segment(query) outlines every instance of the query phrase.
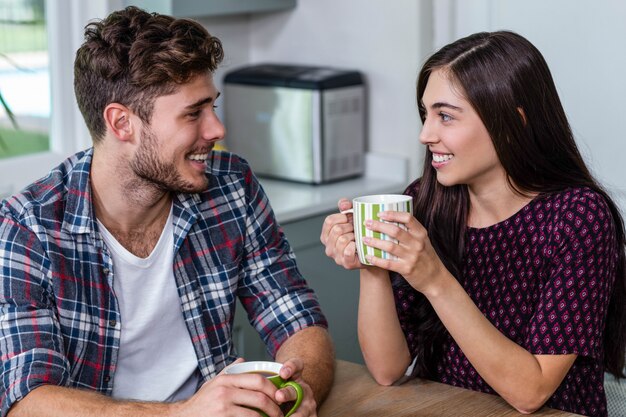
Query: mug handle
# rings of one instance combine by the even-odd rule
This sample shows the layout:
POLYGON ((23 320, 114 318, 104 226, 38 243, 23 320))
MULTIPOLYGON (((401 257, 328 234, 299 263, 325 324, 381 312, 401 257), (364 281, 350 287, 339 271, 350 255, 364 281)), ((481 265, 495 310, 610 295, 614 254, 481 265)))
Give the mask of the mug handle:
POLYGON ((346 210, 340 211, 340 214, 353 214, 355 209, 351 208, 346 210))
POLYGON ((303 392, 302 388, 297 382, 293 381, 287 381, 283 383, 282 383, 280 387, 281 388, 282 388, 290 386, 294 388, 296 390, 297 396, 295 403, 287 414, 285 414, 285 417, 289 417, 290 416, 297 410, 301 403, 303 398, 303 392))

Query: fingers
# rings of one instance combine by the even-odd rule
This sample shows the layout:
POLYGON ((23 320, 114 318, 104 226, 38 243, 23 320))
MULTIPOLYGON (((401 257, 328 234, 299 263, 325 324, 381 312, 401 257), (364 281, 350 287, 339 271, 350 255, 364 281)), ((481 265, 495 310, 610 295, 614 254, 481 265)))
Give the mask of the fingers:
POLYGON ((385 259, 376 257, 371 255, 367 255, 366 258, 371 264, 372 266, 391 271, 397 272, 401 274, 403 271, 399 269, 401 267, 400 263, 396 260, 385 259))
POLYGON ((403 232, 409 232, 413 235, 420 238, 425 238, 427 235, 426 229, 413 217, 411 213, 406 212, 387 211, 378 213, 380 221, 374 220, 365 220, 365 227, 374 231, 380 232, 397 239, 403 235, 403 232))
MULTIPOLYGON (((284 362, 279 373, 280 377, 284 380, 295 380, 300 378, 304 367, 303 361, 299 358, 291 358, 284 362)), ((281 403, 289 401, 295 401, 297 398, 297 391, 292 387, 286 387, 277 391, 275 398, 281 403)))
POLYGON ((351 230, 353 226, 352 220, 345 214, 338 213, 338 214, 329 215, 325 219, 320 237, 320 241, 325 245, 332 244, 337 235, 346 230, 351 230))
POLYGON ((352 203, 350 200, 343 198, 341 199, 340 199, 338 203, 338 207, 339 211, 343 211, 352 208, 352 203))
MULTIPOLYGON (((342 223, 334 223, 331 230, 323 231, 321 240, 325 247, 325 255, 335 260, 336 264, 343 265, 342 259, 346 251, 346 247, 350 246, 354 254, 354 228, 352 222, 344 222, 342 223)), ((338 215, 344 217, 346 215, 338 215)))
POLYGON ((366 228, 375 232, 379 232, 398 240, 402 235, 408 233, 396 224, 392 223, 388 223, 372 220, 366 220, 365 223, 366 228))
POLYGON ((258 416, 258 412, 249 413, 248 411, 254 409, 261 410, 269 416, 274 417, 282 416, 278 403, 274 400, 277 390, 270 380, 258 374, 222 374, 206 382, 185 404, 187 411, 184 415, 254 416, 258 416))
MULTIPOLYGON (((322 229, 320 239, 322 243, 326 245, 327 241, 327 237, 334 225, 344 223, 351 223, 351 218, 346 214, 337 213, 329 216, 325 220, 322 229)), ((339 211, 347 210, 351 208, 352 204, 350 200, 343 198, 338 201, 338 205, 339 211)))
POLYGON ((225 367, 218 375, 220 375, 225 374, 228 368, 235 364, 245 362, 245 359, 240 357, 238 358, 230 364, 225 367))
POLYGON ((259 374, 235 374, 233 375, 224 375, 216 377, 219 385, 233 387, 248 391, 255 391, 261 393, 270 398, 274 397, 277 388, 265 377, 259 374))
POLYGON ((303 392, 303 400, 301 404, 296 413, 293 414, 292 417, 317 417, 317 405, 314 394, 310 386, 305 382, 300 380, 297 382, 301 385, 303 392))
POLYGON ((297 394, 296 390, 292 387, 291 386, 287 386, 287 387, 279 389, 276 393, 275 398, 281 404, 285 402, 294 401, 297 399, 297 394))
POLYGON ((400 245, 394 241, 380 239, 369 237, 364 237, 363 241, 366 245, 374 248, 379 249, 388 253, 395 256, 398 256, 401 249, 400 245))
POLYGON ((329 251, 329 256, 334 260, 336 264, 350 270, 353 269, 359 269, 363 267, 359 260, 356 250, 355 236, 353 232, 350 232, 339 237, 335 245, 334 250, 329 251))
POLYGON ((351 234, 353 240, 354 233, 353 235, 354 228, 352 222, 348 223, 336 224, 329 233, 328 236, 327 246, 331 247, 332 250, 339 245, 344 245, 349 243, 351 234))
POLYGON ((301 376, 302 371, 304 367, 303 361, 299 358, 291 358, 284 362, 282 367, 280 370, 279 375, 285 380, 293 379, 301 376))
POLYGON ((408 212, 390 211, 384 211, 378 213, 378 217, 383 220, 388 221, 407 224, 411 222, 414 218, 412 214, 408 212))
POLYGON ((354 232, 350 234, 346 235, 346 239, 349 239, 349 242, 345 246, 342 254, 343 260, 349 263, 358 258, 356 250, 356 245, 354 232))
MULTIPOLYGON (((313 417, 317 416, 316 409, 317 411, 317 404, 315 400, 315 396, 311 388, 307 383, 300 379, 297 381, 303 389, 303 399, 301 404, 296 413, 291 416, 294 417, 313 417)), ((276 401, 280 403, 288 402, 296 400, 295 390, 290 387, 277 391, 276 401), (282 396, 285 390, 290 397, 284 399, 282 396)))
MULTIPOLYGON (((282 413, 278 404, 272 399, 275 397, 269 397, 259 392, 251 391, 243 389, 239 389, 231 395, 233 395, 232 399, 235 404, 245 407, 254 409, 261 410, 269 416, 282 416, 282 413)), ((254 414, 258 417, 258 413, 254 414)))
POLYGON ((421 236, 426 236, 427 234, 426 230, 423 226, 411 213, 406 212, 388 211, 383 212, 379 212, 378 216, 381 221, 388 222, 398 223, 401 229, 411 231, 413 234, 421 236))

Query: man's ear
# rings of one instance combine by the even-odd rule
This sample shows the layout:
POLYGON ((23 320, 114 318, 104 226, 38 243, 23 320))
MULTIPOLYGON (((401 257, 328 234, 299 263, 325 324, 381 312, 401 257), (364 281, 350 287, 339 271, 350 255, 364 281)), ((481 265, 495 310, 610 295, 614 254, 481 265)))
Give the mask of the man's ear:
POLYGON ((131 120, 132 111, 123 105, 118 103, 111 103, 105 107, 103 114, 107 130, 111 132, 115 137, 122 141, 127 141, 133 139, 135 128, 132 118, 131 120))

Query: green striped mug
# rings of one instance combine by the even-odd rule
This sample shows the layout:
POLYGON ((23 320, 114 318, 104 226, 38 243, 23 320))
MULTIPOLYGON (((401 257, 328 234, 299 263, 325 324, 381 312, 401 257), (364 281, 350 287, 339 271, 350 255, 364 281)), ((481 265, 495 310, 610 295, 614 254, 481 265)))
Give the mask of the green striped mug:
MULTIPOLYGON (((384 259, 394 259, 394 256, 384 251, 367 246, 363 242, 363 237, 371 237, 383 240, 392 241, 396 243, 398 241, 382 233, 373 231, 366 228, 364 222, 369 219, 381 221, 378 217, 378 213, 382 211, 396 211, 413 213, 413 203, 412 196, 392 194, 385 194, 383 195, 373 195, 357 197, 352 200, 353 206, 350 210, 341 211, 343 213, 352 213, 353 217, 356 247, 358 256, 361 263, 365 265, 372 265, 366 259, 367 254, 384 259)), ((387 222, 395 224, 406 230, 405 224, 400 224, 393 222, 387 222)))

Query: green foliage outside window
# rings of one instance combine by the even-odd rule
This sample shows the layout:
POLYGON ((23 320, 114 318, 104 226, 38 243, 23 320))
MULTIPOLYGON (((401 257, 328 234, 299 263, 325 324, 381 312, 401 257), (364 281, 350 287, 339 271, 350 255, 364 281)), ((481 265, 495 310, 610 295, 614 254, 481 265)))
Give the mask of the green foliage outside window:
MULTIPOLYGON (((47 37, 46 33, 44 0, 0 0, 0 58, 5 66, 22 71, 28 71, 28 68, 21 68, 15 65, 10 56, 15 53, 47 51, 47 37)), ((19 123, 18 118, 11 110, 11 105, 2 94, 2 85, 0 82, 0 114, 4 110, 6 117, 3 123, 0 123, 0 159, 31 153, 49 150, 49 139, 48 134, 31 130, 19 123)))

